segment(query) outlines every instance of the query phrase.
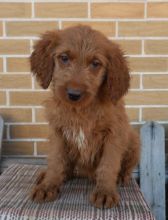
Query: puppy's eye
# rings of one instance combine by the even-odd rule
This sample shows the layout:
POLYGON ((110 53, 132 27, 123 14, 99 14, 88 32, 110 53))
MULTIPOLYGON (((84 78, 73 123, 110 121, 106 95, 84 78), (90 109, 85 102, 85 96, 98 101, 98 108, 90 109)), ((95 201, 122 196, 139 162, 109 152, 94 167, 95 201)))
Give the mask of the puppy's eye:
POLYGON ((68 64, 69 62, 69 58, 67 54, 61 54, 60 57, 61 62, 65 64, 68 64))
POLYGON ((99 60, 96 59, 92 61, 91 66, 91 67, 95 69, 101 66, 101 64, 99 60))

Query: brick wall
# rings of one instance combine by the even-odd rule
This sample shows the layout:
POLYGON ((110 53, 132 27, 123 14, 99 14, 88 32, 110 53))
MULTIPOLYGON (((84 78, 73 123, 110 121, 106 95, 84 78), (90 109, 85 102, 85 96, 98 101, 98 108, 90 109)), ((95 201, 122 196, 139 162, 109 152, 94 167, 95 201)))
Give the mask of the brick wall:
POLYGON ((37 156, 46 154, 47 125, 43 113, 42 102, 48 95, 49 91, 44 91, 39 87, 31 76, 28 61, 34 41, 38 39, 39 34, 46 30, 62 28, 79 23, 87 24, 101 31, 112 40, 119 43, 128 57, 131 68, 132 80, 130 93, 126 97, 127 110, 132 124, 138 129, 147 120, 156 120, 168 127, 168 23, 168 1, 146 0, 136 0, 104 1, 98 0, 50 1, 28 0, 26 1, 0 1, 0 114, 2 114, 5 120, 5 128, 3 150, 3 154, 12 155, 32 155, 37 156))

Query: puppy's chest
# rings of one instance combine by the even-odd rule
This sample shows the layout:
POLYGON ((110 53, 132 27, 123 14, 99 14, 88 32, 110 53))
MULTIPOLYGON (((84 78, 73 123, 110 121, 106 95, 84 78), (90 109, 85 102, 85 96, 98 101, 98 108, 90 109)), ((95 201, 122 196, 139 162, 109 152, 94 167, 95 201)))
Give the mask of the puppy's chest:
POLYGON ((87 123, 83 125, 84 124, 77 125, 72 123, 70 127, 70 125, 64 125, 62 128, 62 134, 65 140, 66 144, 67 151, 69 155, 70 158, 72 159, 76 158, 79 164, 93 164, 97 157, 101 149, 103 142, 103 136, 101 131, 99 127, 97 127, 97 124, 92 122, 92 123, 87 122, 87 123))
POLYGON ((79 150, 80 150, 87 147, 88 146, 89 138, 88 131, 81 126, 77 127, 76 127, 70 126, 72 127, 65 127, 62 129, 63 135, 66 141, 72 145, 76 146, 79 150))

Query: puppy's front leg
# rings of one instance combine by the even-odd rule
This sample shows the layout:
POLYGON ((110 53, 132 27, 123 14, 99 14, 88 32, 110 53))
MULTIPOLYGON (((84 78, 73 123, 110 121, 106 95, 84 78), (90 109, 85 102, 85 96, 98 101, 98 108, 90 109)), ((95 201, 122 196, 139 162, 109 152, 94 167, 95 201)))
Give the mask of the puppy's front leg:
POLYGON ((119 195, 117 189, 117 179, 120 168, 121 158, 121 150, 119 147, 117 142, 115 143, 110 143, 110 141, 105 144, 103 151, 103 154, 99 164, 96 171, 96 185, 90 197, 90 200, 93 205, 99 208, 103 207, 106 208, 110 208, 118 204, 119 202, 119 195))
POLYGON ((31 193, 31 199, 35 201, 36 202, 43 202, 52 201, 57 198, 59 191, 60 186, 63 182, 66 176, 67 159, 66 153, 64 147, 64 142, 62 137, 60 133, 58 132, 52 132, 51 136, 50 137, 49 148, 48 163, 48 167, 46 171, 41 173, 37 179, 36 185, 34 187, 31 193))

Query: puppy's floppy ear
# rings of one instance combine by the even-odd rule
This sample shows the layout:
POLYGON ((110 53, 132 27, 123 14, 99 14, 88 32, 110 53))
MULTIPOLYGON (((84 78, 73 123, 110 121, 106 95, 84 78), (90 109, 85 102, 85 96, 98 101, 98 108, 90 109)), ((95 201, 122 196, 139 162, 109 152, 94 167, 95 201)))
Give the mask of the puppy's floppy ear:
POLYGON ((48 88, 49 85, 52 78, 52 76, 54 69, 54 50, 58 44, 59 38, 59 31, 53 31, 49 32, 44 33, 41 38, 34 47, 34 50, 30 58, 31 70, 36 77, 40 84, 44 89, 48 88))
POLYGON ((121 50, 117 44, 113 43, 110 42, 110 45, 108 49, 108 59, 107 78, 107 85, 110 95, 111 98, 114 104, 125 94, 127 93, 130 83, 130 78, 128 65, 126 60, 121 50))

